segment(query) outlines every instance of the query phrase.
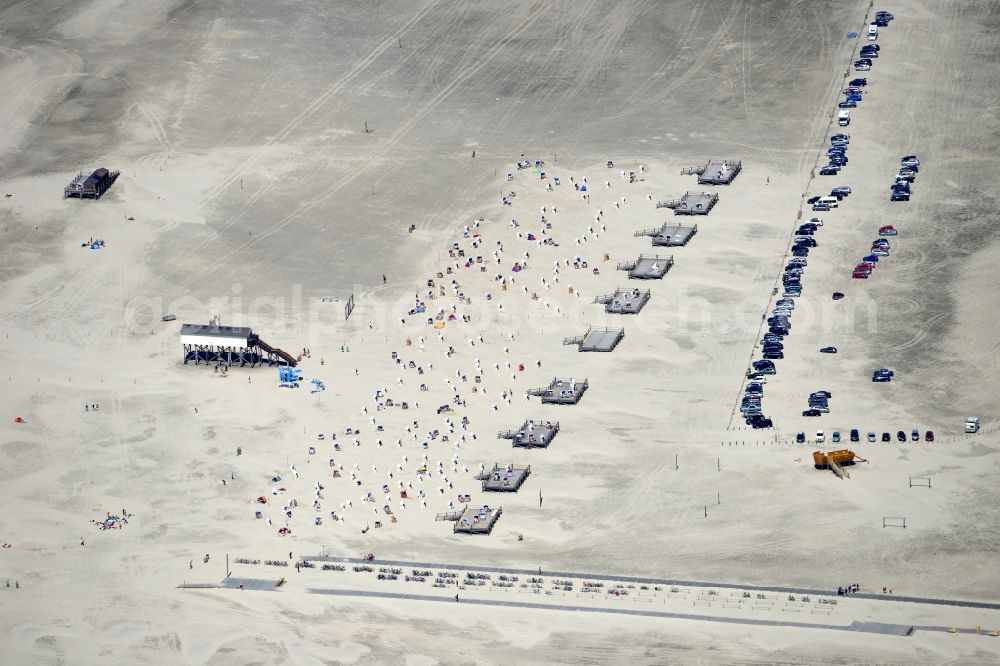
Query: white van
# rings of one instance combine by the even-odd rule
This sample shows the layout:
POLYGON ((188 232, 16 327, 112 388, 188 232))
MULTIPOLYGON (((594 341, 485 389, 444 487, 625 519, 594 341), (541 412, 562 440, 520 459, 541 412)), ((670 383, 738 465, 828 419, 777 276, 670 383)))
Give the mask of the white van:
POLYGON ((873 41, 877 40, 878 34, 878 28, 876 24, 872 23, 868 27, 868 40, 873 41))
POLYGON ((850 124, 850 118, 849 111, 845 110, 841 110, 838 114, 838 126, 846 126, 850 124))
POLYGON ((820 198, 817 202, 819 204, 824 204, 830 207, 831 209, 839 207, 839 199, 834 196, 825 196, 820 198))

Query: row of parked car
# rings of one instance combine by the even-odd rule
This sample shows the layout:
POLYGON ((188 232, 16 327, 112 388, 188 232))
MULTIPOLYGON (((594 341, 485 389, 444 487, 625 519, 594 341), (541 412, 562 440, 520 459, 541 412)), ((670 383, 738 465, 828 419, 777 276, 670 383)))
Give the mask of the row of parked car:
MULTIPOLYGON (((862 47, 860 51, 859 58, 854 64, 855 71, 870 71, 873 64, 873 60, 879 57, 880 46, 877 44, 870 44, 862 47)), ((840 108, 853 108, 841 106, 840 108)))
POLYGON ((809 408, 801 414, 806 417, 817 417, 824 413, 829 413, 829 400, 833 395, 828 391, 822 390, 811 393, 808 400, 809 408))
MULTIPOLYGON (((839 133, 830 137, 830 145, 826 152, 828 164, 820 169, 819 174, 823 176, 838 175, 842 169, 846 166, 849 161, 846 154, 850 139, 849 134, 839 133)), ((866 85, 866 79, 853 79, 852 84, 866 85)), ((857 94, 848 96, 849 101, 856 97, 860 101, 860 91, 857 94)), ((861 89, 852 87, 845 89, 845 92, 857 90, 861 89)), ((813 203, 814 210, 825 210, 822 208, 816 208, 816 203, 813 203)), ((818 202, 821 206, 825 202, 818 202)))
MULTIPOLYGON (((756 429, 772 427, 772 421, 764 415, 762 405, 766 376, 776 374, 775 361, 784 358, 783 340, 791 333, 791 319, 795 306, 795 299, 802 294, 802 277, 808 262, 810 250, 818 246, 815 236, 824 221, 815 216, 797 228, 791 250, 791 256, 782 274, 783 297, 776 302, 771 316, 767 318, 768 330, 760 341, 762 358, 754 361, 747 373, 747 383, 741 400, 740 409, 747 424, 756 429)), ((848 163, 847 151, 851 137, 844 132, 832 135, 826 153, 828 162, 818 173, 824 176, 837 175, 848 163)), ((849 109, 856 108, 862 100, 867 78, 854 78, 843 91, 844 99, 839 104, 838 125, 845 126, 850 123, 849 109)), ((853 191, 847 186, 840 186, 832 189, 829 195, 812 197, 806 201, 816 213, 836 209, 853 191)), ((818 416, 829 411, 830 391, 816 391, 809 396, 809 408, 803 412, 803 416, 818 416)), ((872 58, 877 58, 880 47, 874 43, 862 47, 862 59, 866 59, 869 70, 872 58)), ((837 353, 836 347, 823 347, 820 351, 824 353, 837 353)), ((867 35, 870 41, 877 39, 877 27, 867 35)), ((842 298, 844 294, 835 294, 834 298, 842 298)))
POLYGON ((889 256, 890 248, 890 244, 887 237, 898 235, 898 230, 892 225, 886 225, 879 228, 879 237, 872 242, 869 254, 863 257, 861 261, 853 269, 852 274, 852 278, 857 279, 868 279, 879 261, 889 256))
POLYGON ((920 162, 916 155, 910 155, 901 157, 901 165, 894 182, 890 188, 891 190, 890 201, 909 201, 911 193, 911 187, 919 170, 920 162))
MULTIPOLYGON (((747 425, 751 425, 755 429, 772 427, 773 423, 770 419, 763 415, 761 401, 766 380, 762 375, 766 373, 760 373, 760 376, 753 377, 745 388, 745 392, 741 404, 741 412, 745 418, 747 425)), ((773 375, 774 365, 772 361, 768 367, 773 375)))
MULTIPOLYGON (((867 71, 871 70, 873 60, 877 58, 880 49, 877 44, 867 44, 861 48, 859 58, 854 64, 856 71, 867 71)), ((869 41, 876 41, 878 36, 878 30, 883 27, 887 27, 890 21, 894 19, 893 15, 887 11, 877 11, 875 15, 874 20, 868 27, 867 35, 869 41)))
MULTIPOLYGON (((861 438, 860 433, 858 429, 851 429, 849 435, 850 442, 859 442, 861 438)), ((920 431, 916 428, 912 428, 909 439, 914 442, 920 441, 921 437, 920 431)), ((820 444, 826 441, 824 430, 817 430, 815 436, 815 443, 820 444)), ((831 438, 832 443, 840 443, 843 439, 840 431, 833 431, 831 438)), ((928 430, 924 434, 924 441, 931 443, 935 441, 934 431, 928 430)), ((800 444, 806 443, 806 436, 804 431, 799 431, 796 436, 796 442, 800 444)), ((901 430, 896 433, 896 441, 903 442, 907 441, 907 436, 905 432, 901 430)), ((867 432, 867 441, 873 443, 878 440, 877 436, 875 432, 867 432)), ((881 442, 890 442, 892 438, 889 432, 883 432, 881 436, 881 442)))

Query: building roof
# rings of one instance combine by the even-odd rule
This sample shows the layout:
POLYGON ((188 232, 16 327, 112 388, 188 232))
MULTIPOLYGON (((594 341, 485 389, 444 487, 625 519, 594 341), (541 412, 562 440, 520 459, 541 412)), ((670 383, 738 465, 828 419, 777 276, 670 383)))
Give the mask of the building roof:
POLYGON ((246 341, 251 333, 251 329, 247 327, 224 326, 203 324, 183 324, 181 330, 181 336, 190 336, 233 339, 246 341))

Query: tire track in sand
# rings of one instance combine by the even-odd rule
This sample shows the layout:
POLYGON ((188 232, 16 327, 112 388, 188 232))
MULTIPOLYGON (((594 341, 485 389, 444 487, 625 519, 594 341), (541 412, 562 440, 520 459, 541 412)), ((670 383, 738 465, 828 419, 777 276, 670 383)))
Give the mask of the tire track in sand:
MULTIPOLYGON (((463 83, 494 59, 507 45, 515 40, 550 9, 543 4, 500 39, 435 95, 384 143, 369 158, 365 165, 355 169, 344 176, 339 175, 327 179, 327 186, 309 200, 303 202, 294 210, 257 235, 253 240, 245 240, 215 261, 224 261, 243 251, 253 243, 269 237, 282 230, 295 220, 327 199, 332 195, 376 167, 392 149, 422 121, 429 115, 463 83)), ((204 271, 191 273, 188 279, 177 286, 182 289, 189 287, 203 278, 204 271)))
POLYGON ((198 202, 198 206, 203 206, 215 199, 240 178, 252 170, 266 154, 266 149, 285 139, 318 111, 331 99, 393 45, 408 31, 423 19, 442 0, 431 0, 400 28, 390 35, 349 70, 315 98, 294 118, 283 128, 256 150, 229 176, 206 193, 198 202))

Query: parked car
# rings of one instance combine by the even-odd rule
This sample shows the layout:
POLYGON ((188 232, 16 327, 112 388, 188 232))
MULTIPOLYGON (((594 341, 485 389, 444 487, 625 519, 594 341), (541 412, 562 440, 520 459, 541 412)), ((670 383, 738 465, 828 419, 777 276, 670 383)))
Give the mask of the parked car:
POLYGON ((886 225, 879 228, 879 232, 878 232, 880 236, 894 236, 898 235, 898 231, 891 225, 886 225))
POLYGON ((819 390, 821 391, 816 391, 810 394, 810 397, 815 397, 832 398, 832 392, 825 390, 819 390))
POLYGON ((849 83, 850 86, 859 87, 863 87, 867 85, 867 78, 854 78, 849 83))
POLYGON ((891 13, 885 10, 878 10, 875 15, 876 19, 882 19, 888 21, 892 21, 895 17, 891 13))
POLYGON ((860 439, 860 435, 858 429, 851 429, 850 432, 849 438, 851 442, 858 442, 860 439))
POLYGON ((796 237, 794 242, 798 245, 802 245, 810 247, 817 247, 817 241, 811 236, 804 236, 802 237, 796 237))
POLYGON ((872 443, 877 441, 876 434, 875 432, 868 432, 867 437, 868 442, 872 443))
POLYGON ((901 158, 901 165, 908 167, 919 167, 920 163, 919 159, 914 155, 909 155, 901 158))
POLYGON ((854 65, 856 71, 870 71, 872 66, 868 63, 860 62, 855 62, 854 65))
POLYGON ((878 58, 878 51, 869 49, 862 49, 859 54, 861 57, 861 59, 868 60, 878 58))
POLYGON ((887 250, 880 248, 872 248, 872 254, 876 256, 883 257, 889 256, 889 252, 887 250))
POLYGON ((841 433, 838 431, 834 431, 832 434, 832 442, 835 443, 840 443, 841 441, 841 433))
POLYGON ((925 434, 924 438, 926 442, 934 442, 935 440, 934 432, 930 430, 929 430, 925 432, 925 434))
MULTIPOLYGON (((838 133, 831 136, 830 139, 831 141, 848 142, 850 141, 850 135, 843 133, 838 133)), ((854 81, 861 80, 863 79, 857 79, 854 81)), ((852 86, 854 83, 852 81, 852 86)))
POLYGON ((796 435, 796 443, 797 443, 801 444, 805 442, 805 434, 803 431, 799 431, 796 435))
POLYGON ((862 101, 862 95, 855 93, 850 93, 845 97, 845 101, 850 102, 858 102, 862 101))
POLYGON ((769 350, 763 352, 762 356, 766 359, 784 359, 783 351, 779 350, 769 350))
POLYGON ((822 353, 834 354, 838 353, 838 351, 836 347, 828 346, 830 347, 824 347, 819 350, 822 353))
POLYGON ((893 192, 890 197, 890 201, 910 201, 910 194, 907 192, 893 192))
POLYGON ((911 432, 911 437, 912 441, 916 442, 919 441, 920 437, 920 433, 918 429, 917 428, 913 428, 911 432))
POLYGON ((906 434, 904 431, 900 430, 901 431, 897 431, 897 440, 900 442, 906 442, 907 440, 906 434))
POLYGON ((848 186, 839 186, 834 188, 831 192, 832 195, 836 195, 841 194, 845 196, 852 194, 852 189, 848 186))
MULTIPOLYGON (((834 176, 838 175, 840 171, 840 167, 832 164, 828 164, 820 168, 819 175, 824 176, 834 176)), ((822 210, 822 209, 815 207, 814 206, 813 210, 822 210)), ((827 207, 824 209, 829 210, 829 208, 827 207)))
POLYGON ((894 375, 893 371, 885 368, 881 368, 873 371, 872 381, 880 383, 890 382, 894 375))
POLYGON ((868 279, 870 275, 869 271, 856 271, 852 273, 852 278, 857 279, 868 279))
POLYGON ((833 300, 840 300, 844 298, 844 294, 841 292, 833 292, 832 296, 833 300))
POLYGON ((821 416, 822 412, 818 409, 809 409, 802 412, 802 416, 807 417, 817 417, 821 416))
POLYGON ((864 257, 863 256, 863 261, 867 262, 876 263, 877 263, 880 257, 877 255, 871 254, 864 257))
POLYGON ((813 197, 808 198, 806 203, 810 205, 814 205, 820 201, 821 197, 819 196, 813 196, 813 197))
POLYGON ((816 443, 821 443, 825 442, 825 434, 823 430, 817 430, 815 435, 815 439, 816 443))
POLYGON ((883 432, 881 437, 881 441, 884 442, 890 442, 891 440, 891 436, 889 432, 883 432))

